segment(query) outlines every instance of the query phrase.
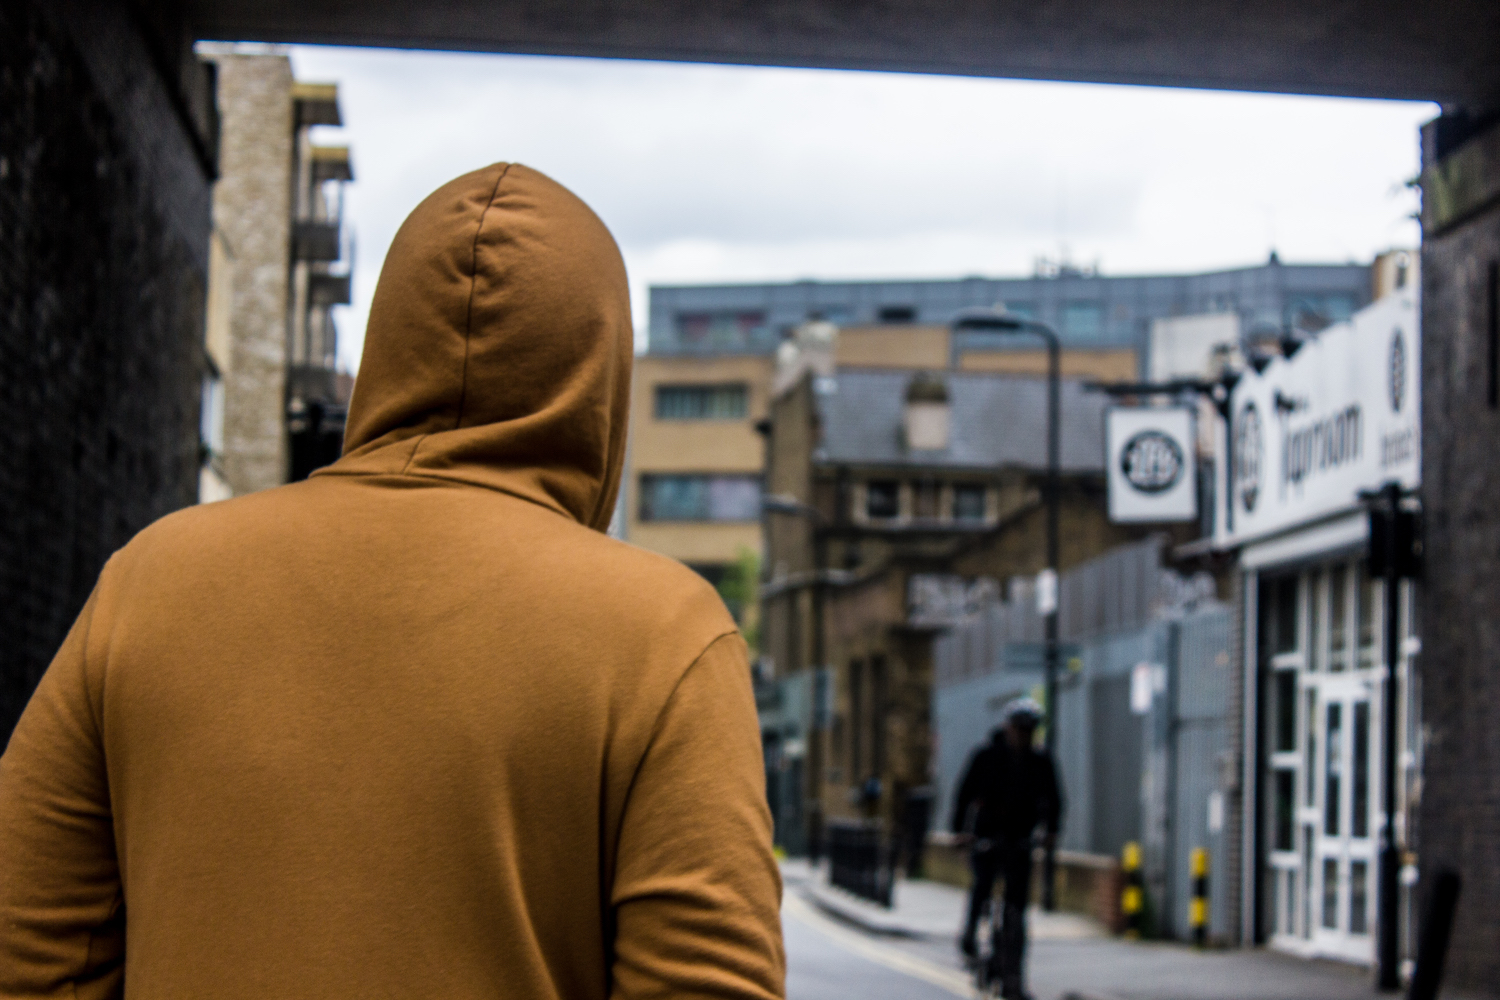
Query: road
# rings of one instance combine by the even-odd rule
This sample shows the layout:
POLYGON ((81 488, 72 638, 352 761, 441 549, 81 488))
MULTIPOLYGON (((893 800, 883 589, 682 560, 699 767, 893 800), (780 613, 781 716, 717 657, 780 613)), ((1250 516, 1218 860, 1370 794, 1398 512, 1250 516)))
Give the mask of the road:
POLYGON ((787 1000, 946 1000, 974 995, 967 979, 956 971, 945 970, 831 919, 789 891, 783 907, 783 926, 787 952, 787 1000))

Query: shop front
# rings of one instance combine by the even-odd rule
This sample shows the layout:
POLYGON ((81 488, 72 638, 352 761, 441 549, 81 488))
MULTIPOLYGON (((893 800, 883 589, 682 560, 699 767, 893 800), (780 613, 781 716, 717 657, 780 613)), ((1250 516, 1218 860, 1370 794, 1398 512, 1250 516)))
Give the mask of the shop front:
POLYGON ((1388 753, 1395 765, 1394 837, 1402 867, 1396 907, 1404 954, 1410 954, 1410 888, 1417 876, 1414 816, 1420 776, 1420 693, 1413 684, 1413 659, 1420 647, 1411 582, 1398 580, 1395 602, 1386 601, 1386 580, 1371 575, 1368 493, 1393 483, 1408 492, 1419 486, 1418 322, 1415 295, 1404 291, 1388 296, 1256 372, 1248 371, 1231 394, 1216 518, 1216 547, 1239 553, 1243 656, 1242 937, 1293 953, 1374 964, 1380 900, 1379 861, 1386 823, 1385 768, 1388 753), (1386 617, 1393 606, 1398 628, 1392 686, 1387 687, 1386 617), (1396 698, 1394 720, 1387 721, 1385 698, 1396 698))

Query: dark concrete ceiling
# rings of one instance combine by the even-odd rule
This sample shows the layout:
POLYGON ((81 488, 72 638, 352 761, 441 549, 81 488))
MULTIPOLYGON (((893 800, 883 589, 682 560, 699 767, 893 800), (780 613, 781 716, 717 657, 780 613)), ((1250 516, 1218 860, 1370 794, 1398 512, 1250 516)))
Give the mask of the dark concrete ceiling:
POLYGON ((300 42, 916 72, 1432 100, 1476 110, 1500 104, 1500 0, 1440 0, 1425 5, 1389 0, 1001 0, 185 0, 193 32, 203 39, 300 42))

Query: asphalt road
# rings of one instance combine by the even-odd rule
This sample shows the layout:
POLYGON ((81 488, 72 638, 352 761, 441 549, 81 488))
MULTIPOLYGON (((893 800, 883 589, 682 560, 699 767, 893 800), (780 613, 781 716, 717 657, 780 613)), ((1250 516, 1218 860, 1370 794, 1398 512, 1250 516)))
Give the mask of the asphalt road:
POLYGON ((886 943, 833 920, 789 892, 783 907, 783 925, 787 956, 787 1000, 951 1000, 955 997, 974 997, 967 979, 959 973, 942 970, 886 943))

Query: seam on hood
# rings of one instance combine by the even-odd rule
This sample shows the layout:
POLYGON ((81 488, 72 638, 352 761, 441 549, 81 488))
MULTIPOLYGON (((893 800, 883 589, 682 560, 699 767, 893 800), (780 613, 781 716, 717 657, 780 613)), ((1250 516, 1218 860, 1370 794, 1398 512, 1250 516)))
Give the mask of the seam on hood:
MULTIPOLYGON (((489 198, 476 223, 474 236, 471 247, 470 288, 466 303, 464 342, 464 356, 460 380, 460 394, 454 430, 461 429, 467 394, 467 374, 472 336, 472 310, 478 274, 477 251, 486 217, 498 197, 498 191, 512 164, 507 163, 501 169, 489 198)), ((415 438, 411 451, 399 474, 405 475, 414 461, 422 443, 431 433, 419 435, 415 438)))
POLYGON ((471 264, 470 287, 466 308, 463 367, 461 374, 460 396, 456 421, 454 430, 461 429, 467 395, 467 374, 472 336, 472 310, 477 283, 478 267, 477 252, 485 220, 489 211, 493 207, 498 196, 498 190, 510 170, 511 164, 507 163, 500 171, 490 197, 477 222, 471 249, 471 264))

